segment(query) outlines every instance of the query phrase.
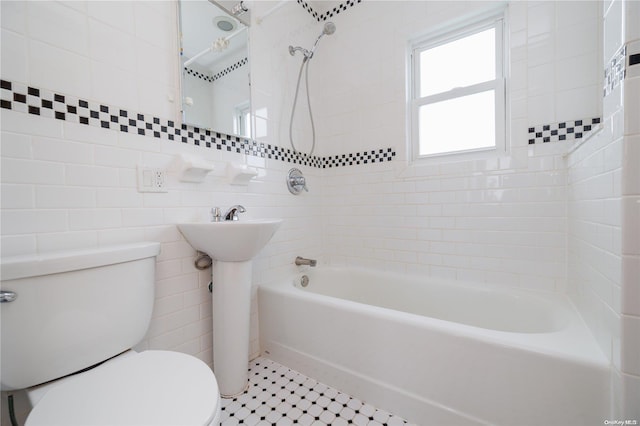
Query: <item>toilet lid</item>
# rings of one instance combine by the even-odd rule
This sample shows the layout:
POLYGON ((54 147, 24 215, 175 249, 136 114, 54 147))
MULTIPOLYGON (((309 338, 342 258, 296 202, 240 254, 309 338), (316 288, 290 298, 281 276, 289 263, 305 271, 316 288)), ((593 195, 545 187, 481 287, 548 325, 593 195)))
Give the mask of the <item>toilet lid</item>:
POLYGON ((166 426, 184 425, 207 426, 213 419, 219 404, 219 393, 215 377, 209 367, 197 358, 181 353, 165 351, 146 351, 135 355, 111 362, 79 375, 47 392, 30 413, 26 424, 30 426, 43 425, 88 426, 141 425, 166 426))

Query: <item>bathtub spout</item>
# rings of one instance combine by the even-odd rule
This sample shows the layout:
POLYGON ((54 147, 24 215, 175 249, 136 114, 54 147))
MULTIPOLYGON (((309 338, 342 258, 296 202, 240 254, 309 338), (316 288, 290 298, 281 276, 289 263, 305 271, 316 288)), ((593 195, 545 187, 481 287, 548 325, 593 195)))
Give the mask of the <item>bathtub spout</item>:
POLYGON ((317 263, 317 260, 304 258, 299 256, 297 256, 295 260, 295 264, 299 266, 306 265, 313 267, 315 267, 317 263))

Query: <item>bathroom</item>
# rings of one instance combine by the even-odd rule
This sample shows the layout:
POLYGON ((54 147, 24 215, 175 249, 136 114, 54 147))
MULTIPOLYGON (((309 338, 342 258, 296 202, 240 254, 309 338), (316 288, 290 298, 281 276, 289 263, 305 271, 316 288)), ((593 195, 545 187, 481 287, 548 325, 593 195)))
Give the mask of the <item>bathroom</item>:
MULTIPOLYGON (((66 106, 80 100, 145 116, 180 122, 182 102, 177 3, 172 1, 144 2, 1 2, 2 40, 1 75, 2 257, 143 241, 162 243, 156 266, 155 304, 150 329, 135 350, 170 350, 190 354, 212 366, 212 304, 208 287, 212 272, 194 268, 195 252, 175 224, 211 220, 211 207, 245 206, 239 219, 282 218, 282 226, 253 262, 249 358, 261 357, 258 286, 301 272, 294 262, 296 255, 318 260, 319 266, 355 267, 448 280, 468 281, 569 294, 610 366, 610 415, 592 422, 640 420, 640 65, 640 5, 630 0, 562 2, 312 1, 247 1, 251 21, 248 28, 252 131, 248 150, 167 139, 167 133, 124 131, 92 121, 86 126, 66 106), (413 161, 409 141, 407 97, 408 46, 414 40, 496 10, 504 12, 507 63, 506 154, 481 157, 441 156, 435 160, 413 161), (302 57, 289 55, 288 45, 310 47, 329 20, 335 24, 335 33, 323 37, 307 68, 317 141, 313 160, 289 154, 289 122, 302 57), (183 182, 172 164, 182 154, 202 159, 215 169, 201 183, 183 182), (599 119, 583 136, 544 143, 544 125, 599 119), (164 192, 138 192, 139 166, 165 171, 164 192), (249 167, 258 174, 243 185, 231 185, 224 172, 230 163, 249 167), (308 191, 292 196, 284 179, 293 166, 303 171, 308 191), (52 111, 32 112, 26 106, 53 93, 66 96, 52 111), (28 94, 27 87, 39 89, 41 95, 28 94)), ((302 110, 295 131, 301 152, 308 152, 310 128, 302 110)), ((10 424, 6 418, 7 396, 2 393, 2 426, 10 424)), ((408 419, 427 426, 430 419, 408 419)))

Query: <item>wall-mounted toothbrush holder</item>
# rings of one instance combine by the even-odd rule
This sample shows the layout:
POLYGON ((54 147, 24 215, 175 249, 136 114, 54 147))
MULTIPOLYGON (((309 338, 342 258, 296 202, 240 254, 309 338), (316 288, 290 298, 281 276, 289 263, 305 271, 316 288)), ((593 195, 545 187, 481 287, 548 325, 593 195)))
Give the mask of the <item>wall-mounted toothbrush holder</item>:
POLYGON ((177 171, 179 180, 183 182, 192 182, 199 183, 204 181, 208 173, 212 172, 215 169, 213 165, 198 157, 182 154, 176 156, 174 162, 174 166, 177 171))
POLYGON ((230 185, 236 185, 247 186, 252 179, 258 176, 258 170, 255 168, 249 167, 246 165, 237 164, 233 163, 227 163, 227 175, 230 185))

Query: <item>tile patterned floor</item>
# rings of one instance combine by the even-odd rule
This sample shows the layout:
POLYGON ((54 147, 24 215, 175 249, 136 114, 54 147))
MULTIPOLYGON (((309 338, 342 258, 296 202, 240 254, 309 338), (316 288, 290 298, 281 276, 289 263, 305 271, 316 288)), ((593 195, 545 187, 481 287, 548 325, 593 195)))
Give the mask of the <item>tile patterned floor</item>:
POLYGON ((409 425, 404 419, 383 411, 277 363, 265 358, 258 358, 250 363, 250 381, 248 390, 236 399, 222 399, 222 426, 240 425, 255 426, 285 426, 289 425, 320 426, 326 425, 339 426, 345 425, 368 426, 388 426, 409 425))

